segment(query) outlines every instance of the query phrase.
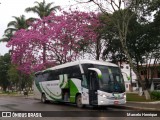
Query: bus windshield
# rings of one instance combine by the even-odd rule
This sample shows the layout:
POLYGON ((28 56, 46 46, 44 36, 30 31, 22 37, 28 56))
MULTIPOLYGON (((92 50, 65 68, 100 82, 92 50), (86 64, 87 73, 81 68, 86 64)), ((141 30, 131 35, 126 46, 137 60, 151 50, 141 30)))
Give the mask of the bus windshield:
POLYGON ((99 86, 100 90, 105 91, 110 93, 114 92, 118 93, 122 93, 125 92, 125 89, 123 77, 119 68, 117 67, 106 66, 100 65, 95 65, 94 67, 99 69, 102 73, 102 75, 100 79, 99 80, 99 86))

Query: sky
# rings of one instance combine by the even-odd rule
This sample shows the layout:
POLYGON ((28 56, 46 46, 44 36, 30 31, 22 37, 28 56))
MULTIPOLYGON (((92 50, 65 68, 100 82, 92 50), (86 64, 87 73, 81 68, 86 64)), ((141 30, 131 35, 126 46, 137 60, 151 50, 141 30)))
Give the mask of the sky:
MULTIPOLYGON (((15 16, 18 17, 23 14, 24 16, 25 14, 26 18, 33 17, 37 17, 37 15, 33 13, 26 13, 24 12, 25 8, 30 7, 32 7, 36 5, 36 4, 33 3, 36 1, 41 2, 44 0, 0 0, 0 17, 1 15, 0 20, 0 37, 1 39, 4 33, 4 31, 7 27, 7 24, 11 21, 15 19, 11 16, 15 16)), ((53 6, 57 6, 57 5, 61 6, 62 9, 67 9, 72 5, 73 7, 78 5, 77 4, 74 0, 45 0, 47 4, 48 3, 52 2, 54 3, 53 6)), ((0 55, 3 55, 8 52, 9 49, 6 47, 6 43, 0 43, 0 55)), ((82 9, 89 9, 89 7, 84 7, 87 5, 80 7, 82 9)), ((91 6, 92 8, 92 5, 91 6)))

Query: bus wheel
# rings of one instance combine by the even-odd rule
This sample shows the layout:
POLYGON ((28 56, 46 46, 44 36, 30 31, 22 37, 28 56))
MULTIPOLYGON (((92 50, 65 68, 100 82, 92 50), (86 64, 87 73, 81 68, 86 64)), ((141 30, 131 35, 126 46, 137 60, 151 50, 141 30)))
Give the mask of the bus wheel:
POLYGON ((82 108, 83 108, 82 99, 80 93, 76 98, 76 103, 77 107, 82 108))
POLYGON ((46 97, 47 96, 43 93, 42 92, 41 98, 41 102, 46 103, 47 102, 46 97))

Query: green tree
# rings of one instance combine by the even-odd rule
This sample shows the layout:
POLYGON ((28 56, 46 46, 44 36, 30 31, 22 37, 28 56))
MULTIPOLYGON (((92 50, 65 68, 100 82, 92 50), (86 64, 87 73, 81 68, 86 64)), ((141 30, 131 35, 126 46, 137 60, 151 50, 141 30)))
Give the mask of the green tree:
POLYGON ((5 32, 2 39, 0 39, 0 42, 8 42, 12 36, 12 32, 8 30, 6 33, 5 32))
POLYGON ((4 56, 0 56, 0 85, 3 89, 3 91, 6 91, 10 84, 7 74, 8 68, 9 70, 10 62, 10 56, 7 52, 4 56))
MULTIPOLYGON (((136 67, 135 67, 131 57, 129 53, 129 51, 127 47, 127 35, 129 27, 129 23, 132 18, 135 14, 135 13, 139 13, 140 18, 142 14, 142 12, 146 6, 146 3, 148 3, 148 0, 144 1, 140 0, 117 0, 119 1, 111 0, 104 0, 100 1, 94 0, 86 0, 86 2, 84 3, 92 2, 98 6, 102 13, 107 16, 109 15, 108 12, 113 13, 115 14, 112 17, 112 19, 114 26, 116 29, 118 33, 119 40, 121 44, 123 52, 124 52, 128 60, 131 67, 136 74, 139 80, 140 80, 139 77, 136 67), (135 12, 130 12, 133 11, 135 12)), ((145 89, 145 86, 141 86, 144 88, 144 92, 146 97, 146 99, 150 99, 149 92, 149 91, 145 89)))
POLYGON ((16 91, 19 86, 19 73, 16 66, 12 64, 9 66, 9 70, 7 72, 8 78, 11 84, 11 86, 16 88, 16 91))
MULTIPOLYGON (((142 83, 145 88, 144 89, 148 90, 150 89, 150 85, 152 81, 152 74, 151 77, 149 72, 146 72, 146 75, 144 75, 145 79, 145 82, 141 76, 141 70, 145 71, 149 71, 151 68, 152 66, 152 69, 155 69, 157 63, 159 58, 159 51, 158 53, 159 47, 159 43, 155 37, 154 36, 153 29, 156 29, 153 27, 154 23, 155 22, 150 22, 143 24, 141 23, 145 23, 143 21, 139 22, 137 22, 137 18, 135 18, 130 21, 129 30, 127 37, 127 44, 129 51, 130 55, 135 66, 138 72, 139 78, 140 80, 138 81, 142 83), (150 62, 153 61, 155 62, 150 62)), ((156 34, 158 35, 157 32, 156 34)), ((152 72, 154 72, 153 70, 152 72)))
POLYGON ((29 27, 29 24, 28 26, 27 21, 24 15, 22 15, 19 17, 14 16, 12 17, 16 20, 12 21, 10 21, 7 26, 8 27, 5 31, 5 34, 8 30, 9 31, 12 33, 16 31, 21 29, 25 29, 29 27))
POLYGON ((32 77, 33 75, 32 74, 30 75, 26 74, 28 75, 24 74, 18 70, 17 71, 17 66, 12 64, 9 66, 8 72, 7 70, 8 81, 10 82, 10 86, 15 87, 18 92, 18 90, 20 91, 24 91, 22 90, 27 89, 28 92, 28 88, 31 88, 32 86, 33 77, 32 77))
POLYGON ((44 2, 37 2, 36 0, 35 4, 37 4, 37 5, 33 7, 29 7, 24 10, 27 12, 31 12, 36 13, 42 20, 42 18, 47 16, 53 11, 55 11, 61 7, 57 6, 52 7, 53 3, 48 3, 46 4, 45 0, 42 1, 44 2))
POLYGON ((114 63, 116 64, 120 63, 120 65, 123 60, 123 62, 127 61, 126 55, 124 53, 122 49, 121 43, 120 43, 117 29, 116 29, 112 20, 112 18, 113 14, 110 14, 107 16, 103 14, 102 13, 101 20, 102 18, 102 23, 106 25, 104 26, 102 32, 103 30, 103 39, 105 39, 106 43, 105 48, 104 48, 102 56, 103 60, 109 59, 110 60, 114 63))
MULTIPOLYGON (((156 24, 155 20, 156 22, 157 17, 154 21, 154 22, 149 22, 147 23, 145 19, 138 20, 136 13, 131 19, 128 26, 127 38, 126 43, 128 50, 130 56, 135 67, 137 71, 137 74, 139 77, 138 81, 141 82, 141 86, 143 83, 143 89, 148 90, 150 87, 150 83, 152 82, 149 74, 148 73, 144 76, 145 78, 145 82, 141 76, 141 70, 147 71, 152 68, 152 70, 154 66, 155 68, 159 58, 159 48, 160 44, 158 40, 159 33, 155 31, 156 29, 158 32, 159 27, 158 22, 156 24), (151 64, 151 60, 154 60, 154 63, 152 63, 151 64), (144 67, 144 63, 146 64, 144 67)), ((122 56, 118 56, 118 50, 122 48, 120 43, 119 42, 118 32, 114 29, 114 25, 110 23, 112 23, 113 22, 108 22, 108 23, 105 29, 106 29, 105 34, 106 34, 106 38, 109 38, 108 43, 104 52, 105 57, 109 58, 114 61, 115 59, 116 58, 118 60, 116 61, 120 62, 120 59, 119 58, 125 58, 125 54, 124 53, 124 57, 122 56), (115 57, 115 56, 114 52, 115 54, 116 52, 117 56, 115 57)), ((121 52, 119 53, 123 55, 123 52, 121 52)))
POLYGON ((26 23, 32 20, 32 18, 26 19, 24 15, 22 15, 19 17, 13 16, 14 20, 9 22, 7 26, 7 28, 4 32, 3 38, 1 40, 0 38, 0 42, 8 42, 16 31, 21 29, 25 29, 29 27, 28 23, 26 23))

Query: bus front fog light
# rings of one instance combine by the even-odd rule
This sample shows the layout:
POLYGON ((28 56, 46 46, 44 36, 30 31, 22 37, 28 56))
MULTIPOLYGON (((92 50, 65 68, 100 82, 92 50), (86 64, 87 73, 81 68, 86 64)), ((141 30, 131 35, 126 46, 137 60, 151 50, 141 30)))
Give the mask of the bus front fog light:
POLYGON ((103 103, 105 102, 101 100, 100 102, 103 103))

